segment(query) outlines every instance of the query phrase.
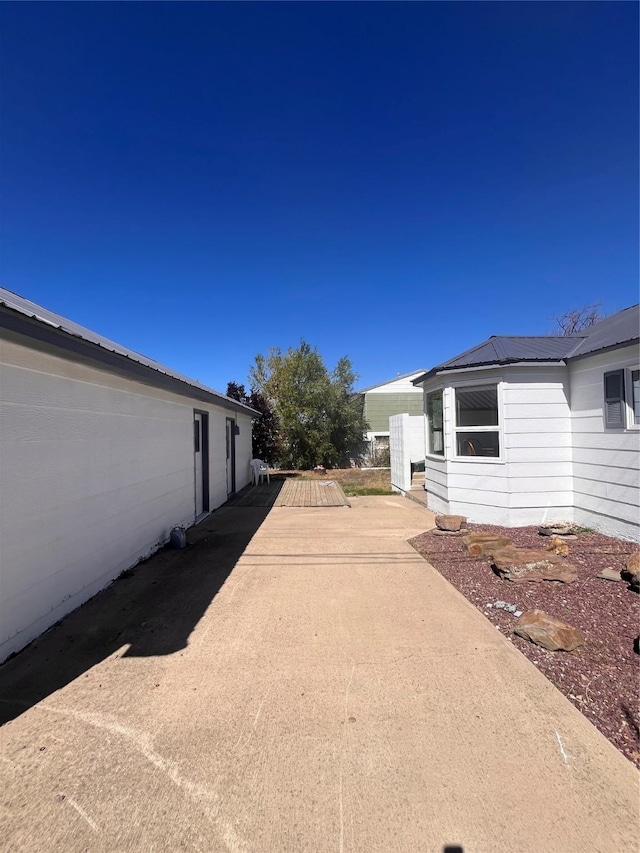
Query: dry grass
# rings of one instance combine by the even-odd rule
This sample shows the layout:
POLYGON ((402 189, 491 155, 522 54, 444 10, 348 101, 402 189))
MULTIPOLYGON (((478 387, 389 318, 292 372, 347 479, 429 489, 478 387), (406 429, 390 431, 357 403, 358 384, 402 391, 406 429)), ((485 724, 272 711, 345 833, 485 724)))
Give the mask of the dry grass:
POLYGON ((346 469, 328 469, 324 475, 317 475, 310 471, 290 471, 277 473, 308 480, 327 479, 334 480, 339 483, 347 496, 378 495, 385 495, 392 494, 391 485, 390 469, 369 469, 350 468, 346 469))

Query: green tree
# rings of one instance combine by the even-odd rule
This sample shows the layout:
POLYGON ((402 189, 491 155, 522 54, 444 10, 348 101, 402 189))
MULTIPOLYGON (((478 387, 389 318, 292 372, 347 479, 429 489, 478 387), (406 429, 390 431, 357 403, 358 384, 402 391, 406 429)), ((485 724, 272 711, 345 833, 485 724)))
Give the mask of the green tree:
POLYGON ((302 341, 298 348, 290 348, 284 353, 278 348, 271 349, 267 356, 257 355, 250 371, 252 386, 268 400, 277 416, 280 428, 280 463, 282 467, 299 468, 313 468, 317 463, 329 467, 338 467, 362 452, 363 435, 367 428, 360 403, 353 395, 353 384, 357 378, 347 357, 341 358, 332 372, 328 371, 317 349, 302 341))
POLYGON ((280 453, 280 434, 278 418, 268 400, 259 391, 252 389, 250 393, 246 393, 245 386, 234 382, 229 382, 227 388, 227 396, 246 404, 259 412, 260 416, 253 419, 252 424, 252 452, 254 458, 258 458, 270 465, 278 464, 280 453))

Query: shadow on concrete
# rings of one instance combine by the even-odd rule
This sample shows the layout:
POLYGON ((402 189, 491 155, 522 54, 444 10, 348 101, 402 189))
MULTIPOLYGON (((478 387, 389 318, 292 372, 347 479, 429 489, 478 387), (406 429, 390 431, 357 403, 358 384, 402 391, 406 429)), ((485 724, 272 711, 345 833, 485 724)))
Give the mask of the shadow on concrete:
POLYGON ((125 646, 129 646, 123 657, 168 655, 185 648, 191 633, 230 574, 251 539, 269 513, 269 507, 239 508, 224 506, 187 533, 187 548, 180 550, 164 549, 118 578, 107 588, 74 611, 0 667, 0 725, 14 718, 125 646))

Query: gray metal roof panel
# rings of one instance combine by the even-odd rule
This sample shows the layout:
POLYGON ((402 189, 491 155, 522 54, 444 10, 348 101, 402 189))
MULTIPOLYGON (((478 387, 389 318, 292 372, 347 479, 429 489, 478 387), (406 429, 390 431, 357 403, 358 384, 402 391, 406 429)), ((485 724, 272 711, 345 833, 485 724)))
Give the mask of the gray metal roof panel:
POLYGON ((575 349, 571 357, 583 356, 597 351, 632 342, 640 338, 640 304, 636 304, 598 322, 583 332, 584 338, 575 349))
POLYGON ((525 361, 550 362, 568 360, 635 341, 640 338, 640 305, 634 305, 617 313, 582 331, 580 335, 568 336, 493 336, 487 340, 448 360, 437 365, 414 380, 415 385, 440 372, 459 368, 500 365, 525 361))
POLYGON ((148 368, 220 399, 220 403, 226 407, 246 409, 248 413, 256 414, 255 410, 215 390, 171 369, 160 363, 92 331, 27 299, 4 288, 0 288, 0 304, 27 317, 34 319, 39 322, 53 327, 67 334, 96 345, 108 351, 129 359, 148 368))
POLYGON ((574 337, 532 336, 494 336, 478 345, 436 366, 426 373, 414 380, 414 384, 420 383, 426 378, 443 371, 474 367, 504 365, 525 361, 558 362, 566 358, 583 339, 574 337))
POLYGON ((501 363, 509 361, 540 360, 546 361, 564 359, 576 347, 576 343, 583 339, 543 336, 536 337, 500 336, 492 336, 491 338, 473 348, 438 365, 436 369, 450 369, 456 367, 475 366, 484 364, 501 363))

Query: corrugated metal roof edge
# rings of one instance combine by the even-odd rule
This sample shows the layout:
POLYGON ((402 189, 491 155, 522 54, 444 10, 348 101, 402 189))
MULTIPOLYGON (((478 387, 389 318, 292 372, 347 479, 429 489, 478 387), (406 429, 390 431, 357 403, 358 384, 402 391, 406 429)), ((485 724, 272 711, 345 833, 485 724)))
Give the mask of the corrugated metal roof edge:
POLYGON ((537 358, 533 357, 519 358, 514 357, 484 362, 475 363, 467 365, 439 365, 426 372, 412 381, 412 384, 417 385, 422 383, 427 379, 440 374, 456 371, 476 370, 485 367, 497 367, 509 365, 540 363, 563 365, 566 363, 567 357, 559 358, 537 358))
MULTIPOLYGON (((494 335, 459 354, 427 371, 413 380, 412 384, 417 385, 438 374, 453 370, 461 370, 510 364, 531 362, 560 363, 585 358, 600 353, 606 352, 638 342, 640 337, 627 338, 612 344, 581 353, 580 350, 589 338, 590 330, 584 330, 583 334, 568 336, 564 339, 575 341, 575 346, 560 359, 556 357, 540 358, 531 357, 522 358, 499 359, 483 362, 479 362, 467 365, 454 365, 448 366, 451 361, 458 361, 473 352, 491 343, 497 352, 505 350, 499 343, 500 339, 539 340, 550 337, 561 337, 563 336, 494 335)), ((637 303, 601 320, 598 325, 639 307, 637 303)))
MULTIPOLYGON (((0 297, 0 309, 3 314, 27 319, 39 326, 55 330, 57 334, 69 339, 79 339, 89 346, 110 354, 111 357, 115 357, 126 370, 131 362, 189 388, 194 389, 211 397, 225 408, 260 416, 260 412, 211 388, 173 371, 169 368, 142 355, 137 359, 126 353, 122 353, 66 329, 60 325, 38 315, 22 310, 15 306, 9 305, 0 297)), ((28 334, 28 330, 24 328, 22 332, 28 334)), ((108 342, 118 346, 115 342, 108 342)))
POLYGON ((566 358, 571 361, 575 361, 580 360, 603 353, 631 345, 636 343, 640 343, 640 333, 638 337, 623 340, 594 350, 590 350, 583 353, 579 351, 580 343, 566 358))

